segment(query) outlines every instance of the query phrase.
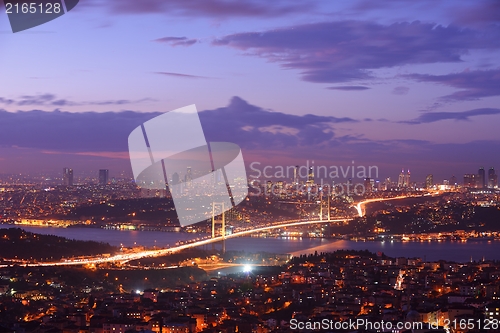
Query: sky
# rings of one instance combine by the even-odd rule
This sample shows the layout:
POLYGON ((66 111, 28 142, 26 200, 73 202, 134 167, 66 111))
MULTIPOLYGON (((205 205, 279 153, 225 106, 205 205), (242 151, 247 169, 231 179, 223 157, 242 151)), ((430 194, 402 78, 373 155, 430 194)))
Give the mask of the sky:
POLYGON ((304 165, 308 161, 327 166, 357 165, 378 167, 380 180, 389 177, 395 179, 402 168, 410 169, 414 180, 423 181, 427 174, 433 174, 436 181, 474 172, 482 166, 500 168, 499 142, 500 96, 500 2, 493 0, 473 1, 389 0, 385 1, 253 0, 170 0, 81 0, 75 9, 54 21, 19 33, 12 33, 5 10, 0 11, 0 167, 0 174, 36 172, 59 175, 63 167, 73 167, 76 175, 108 167, 112 176, 131 174, 126 138, 134 128, 159 114, 192 104, 197 106, 207 141, 232 141, 241 146, 246 164, 258 161, 262 165, 304 165))

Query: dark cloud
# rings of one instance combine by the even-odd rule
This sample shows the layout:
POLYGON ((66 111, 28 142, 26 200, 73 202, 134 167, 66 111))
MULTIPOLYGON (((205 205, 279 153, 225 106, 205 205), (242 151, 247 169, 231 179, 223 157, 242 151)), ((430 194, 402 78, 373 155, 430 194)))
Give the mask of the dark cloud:
POLYGON ((180 73, 166 72, 155 72, 155 74, 163 75, 168 76, 181 78, 196 79, 214 79, 210 77, 193 75, 180 73))
MULTIPOLYGON (((300 116, 270 111, 248 103, 239 97, 234 97, 227 106, 199 112, 202 125, 208 141, 229 141, 241 145, 246 163, 257 161, 282 165, 304 165, 306 160, 315 160, 318 165, 351 165, 351 161, 356 161, 356 165, 377 165, 380 170, 380 178, 397 175, 402 167, 410 167, 416 177, 419 171, 423 177, 429 173, 449 175, 445 173, 464 173, 477 169, 478 165, 500 165, 500 155, 490 153, 497 150, 499 142, 495 141, 474 142, 462 144, 436 144, 422 140, 370 140, 360 135, 336 136, 334 129, 339 124, 356 122, 353 118, 311 115, 300 116)), ((11 113, 0 109, 0 122, 2 126, 0 133, 0 156, 2 160, 2 170, 26 171, 53 170, 59 174, 63 166, 74 166, 78 171, 85 168, 96 170, 104 165, 115 170, 124 170, 130 173, 130 166, 127 156, 128 136, 133 129, 162 113, 156 112, 144 113, 131 111, 98 113, 92 112, 81 113, 33 111, 11 113)), ((445 119, 459 119, 466 120, 472 116, 500 114, 500 109, 480 109, 461 113, 452 113, 444 115, 426 114, 420 117, 419 122, 430 122, 445 119)))
POLYGON ((38 110, 14 113, 0 110, 0 121, 3 129, 0 133, 0 142, 2 146, 16 146, 26 148, 34 148, 48 150, 76 152, 95 151, 127 151, 127 139, 129 134, 134 128, 155 115, 132 112, 113 112, 97 113, 93 112, 73 113, 57 111, 47 112, 38 110))
MULTIPOLYGON (((142 113, 129 111, 96 113, 95 112, 72 113, 59 111, 47 112, 38 110, 14 113, 0 110, 0 122, 2 126, 0 133, 0 144, 4 146, 13 146, 43 149, 49 151, 84 152, 114 152, 127 151, 127 138, 132 130, 146 121, 161 113, 142 113)), ((200 117, 207 139, 211 141, 228 141, 237 143, 245 147, 268 147, 291 146, 301 144, 316 144, 333 138, 332 125, 336 123, 355 122, 355 120, 347 117, 333 117, 310 115, 300 116, 268 111, 250 104, 238 97, 234 97, 228 106, 213 110, 200 112, 200 117)))
POLYGON ((163 72, 155 72, 155 74, 158 74, 167 76, 178 77, 186 79, 215 79, 212 77, 205 76, 186 74, 181 73, 163 72))
POLYGON ((156 101, 155 99, 147 98, 142 98, 144 99, 134 100, 123 100, 125 99, 119 100, 112 100, 100 101, 83 103, 83 105, 121 105, 132 104, 136 104, 144 102, 149 102, 156 101))
POLYGON ((409 87, 399 86, 393 89, 392 93, 396 95, 404 95, 408 94, 408 93, 410 89, 409 87))
POLYGON ((279 112, 271 112, 250 104, 238 97, 233 97, 229 105, 225 107, 207 111, 200 112, 200 116, 208 141, 227 141, 234 142, 245 148, 292 147, 325 143, 333 138, 333 132, 332 125, 338 123, 351 123, 357 121, 351 118, 345 117, 319 116, 310 114, 302 116, 292 115, 279 112))
POLYGON ((480 108, 471 110, 459 112, 428 112, 421 115, 417 118, 413 120, 407 121, 402 121, 402 123, 417 124, 430 123, 445 120, 457 120, 466 121, 470 120, 470 117, 489 115, 496 115, 500 114, 500 109, 492 108, 480 108))
POLYGON ((461 62, 464 54, 474 49, 500 49, 500 26, 490 26, 488 31, 481 30, 465 29, 451 25, 446 27, 429 23, 416 22, 385 25, 371 22, 351 21, 338 21, 294 26, 266 31, 238 33, 222 37, 213 41, 214 45, 227 46, 242 50, 251 55, 259 56, 280 64, 287 69, 296 69, 301 71, 302 79, 310 82, 333 83, 370 79, 374 77, 372 70, 410 64, 423 64, 447 62, 461 62))
POLYGON ((15 102, 14 100, 0 97, 0 104, 4 104, 9 105, 14 103, 15 102))
POLYGON ((474 71, 468 70, 462 72, 443 75, 415 74, 404 75, 402 76, 420 82, 432 82, 464 90, 458 91, 440 98, 444 101, 459 101, 476 100, 485 97, 496 96, 500 95, 500 69, 495 69, 493 70, 478 70, 474 71))
POLYGON ((234 17, 274 17, 314 10, 316 6, 317 1, 311 0, 304 0, 291 2, 283 0, 277 0, 270 2, 266 0, 242 0, 238 1, 228 0, 171 0, 167 1, 147 0, 117 0, 115 1, 101 1, 100 3, 109 7, 111 12, 119 14, 142 14, 147 13, 156 14, 161 13, 174 16, 201 17, 229 18, 234 17))
POLYGON ((165 37, 154 40, 155 42, 166 43, 170 45, 171 46, 190 46, 198 42, 198 40, 196 39, 190 39, 186 37, 165 37))
POLYGON ((334 86, 332 87, 327 87, 327 89, 333 90, 352 91, 361 91, 366 90, 371 88, 364 86, 334 86))
POLYGON ((22 106, 43 105, 47 103, 51 103, 55 101, 56 97, 55 95, 49 94, 41 94, 43 95, 39 95, 29 96, 30 95, 21 96, 19 100, 16 103, 17 105, 22 106))
POLYGON ((78 102, 70 101, 66 99, 57 99, 56 95, 50 94, 42 94, 38 95, 27 95, 21 96, 16 99, 12 99, 0 98, 0 104, 10 105, 25 106, 54 106, 58 107, 67 106, 98 105, 116 105, 135 104, 150 101, 154 101, 154 99, 146 98, 138 100, 114 100, 96 101, 78 102))
POLYGON ((455 19, 455 21, 461 24, 477 24, 481 25, 495 23, 500 23, 500 1, 496 0, 484 0, 482 1, 474 1, 473 5, 465 6, 460 6, 454 7, 451 11, 455 19))
POLYGON ((380 1, 364 0, 352 1, 353 4, 351 8, 354 13, 363 14, 369 11, 383 11, 386 13, 390 11, 396 12, 404 10, 405 14, 417 16, 422 13, 430 12, 431 11, 439 16, 450 20, 456 24, 477 26, 500 22, 500 2, 496 0, 453 1, 443 1, 437 2, 434 0, 421 0, 417 1, 395 0, 380 1))

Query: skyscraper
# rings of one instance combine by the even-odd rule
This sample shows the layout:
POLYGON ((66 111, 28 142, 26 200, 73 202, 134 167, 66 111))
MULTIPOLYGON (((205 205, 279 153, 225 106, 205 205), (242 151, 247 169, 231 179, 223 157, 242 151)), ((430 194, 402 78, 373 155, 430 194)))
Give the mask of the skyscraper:
POLYGON ((364 180, 364 184, 365 192, 368 193, 372 193, 373 189, 372 182, 371 183, 371 178, 365 178, 364 180))
POLYGON ((391 178, 389 177, 385 179, 384 186, 385 184, 384 189, 387 190, 391 190, 392 186, 391 178))
POLYGON ((109 170, 107 169, 100 169, 99 172, 99 184, 102 185, 106 185, 108 183, 109 175, 109 170))
POLYGON ((477 182, 476 187, 481 188, 485 188, 486 182, 485 170, 484 167, 481 167, 478 171, 478 178, 477 182))
POLYGON ((464 186, 467 187, 474 188, 476 187, 477 175, 473 174, 464 174, 464 186))
POLYGON ((299 166, 295 166, 293 170, 293 185, 298 185, 299 181, 299 166))
POLYGON ((433 187, 434 185, 433 179, 433 175, 432 174, 428 174, 426 178, 426 188, 429 189, 433 187))
POLYGON ((406 175, 405 176, 404 187, 410 187, 410 183, 411 185, 410 180, 411 182, 410 175, 410 170, 408 170, 406 175))
POLYGON ((494 188, 498 186, 498 178, 494 168, 492 167, 491 167, 488 172, 488 188, 494 188))
POLYGON ((186 175, 184 177, 184 181, 186 184, 186 186, 190 187, 193 179, 192 173, 192 169, 189 165, 187 168, 186 175))
POLYGON ((404 187, 405 179, 404 169, 403 168, 400 174, 399 173, 398 182, 398 188, 402 188, 404 187))
POLYGON ((457 179, 455 175, 452 175, 451 179, 450 177, 450 182, 449 182, 452 187, 456 187, 458 186, 457 179))
POLYGON ((63 185, 68 186, 72 186, 73 184, 73 169, 69 168, 63 168, 63 185))
POLYGON ((313 184, 314 184, 314 174, 313 167, 311 167, 309 168, 308 177, 308 183, 313 184))
MULTIPOLYGON (((180 195, 182 192, 181 188, 180 188, 174 185, 177 185, 181 183, 181 180, 179 174, 176 172, 172 174, 171 180, 169 183, 170 189, 172 194, 180 195)), ((214 179, 213 179, 214 181, 216 180, 214 179)))

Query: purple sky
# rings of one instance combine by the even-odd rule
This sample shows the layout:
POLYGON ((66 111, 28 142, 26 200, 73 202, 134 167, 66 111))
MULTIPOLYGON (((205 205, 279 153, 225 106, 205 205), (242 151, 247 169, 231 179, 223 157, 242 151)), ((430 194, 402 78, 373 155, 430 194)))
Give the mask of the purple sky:
POLYGON ((378 165, 381 179, 390 176, 394 179, 402 168, 410 168, 417 181, 432 172, 437 180, 476 171, 480 166, 500 168, 499 142, 500 96, 500 1, 355 1, 175 0, 167 1, 145 0, 81 0, 79 5, 67 15, 41 26, 15 34, 11 33, 4 10, 0 11, 0 42, 2 83, 0 93, 0 173, 33 172, 59 173, 63 166, 72 166, 76 172, 109 168, 112 175, 131 172, 127 150, 127 137, 131 130, 157 114, 192 104, 198 105, 207 140, 233 141, 242 147, 246 161, 285 165, 304 164, 309 160, 324 165, 378 165))

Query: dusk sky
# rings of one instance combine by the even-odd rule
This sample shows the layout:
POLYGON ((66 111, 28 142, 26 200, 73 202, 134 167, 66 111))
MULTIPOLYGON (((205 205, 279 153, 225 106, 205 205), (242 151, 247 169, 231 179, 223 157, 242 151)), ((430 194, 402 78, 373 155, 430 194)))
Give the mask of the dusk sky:
POLYGON ((196 103, 208 141, 231 141, 241 146, 247 164, 257 161, 263 164, 298 165, 314 160, 317 165, 373 165, 379 166, 379 178, 391 177, 395 181, 401 168, 410 169, 415 181, 423 181, 426 174, 432 173, 437 181, 456 175, 460 182, 464 173, 476 172, 480 166, 500 168, 500 1, 391 1, 173 0, 81 0, 76 8, 58 19, 23 32, 12 33, 5 10, 0 11, 0 74, 0 173, 29 172, 61 173, 63 167, 72 167, 76 173, 109 167, 111 176, 131 173, 126 138, 134 128, 161 113, 196 103))

